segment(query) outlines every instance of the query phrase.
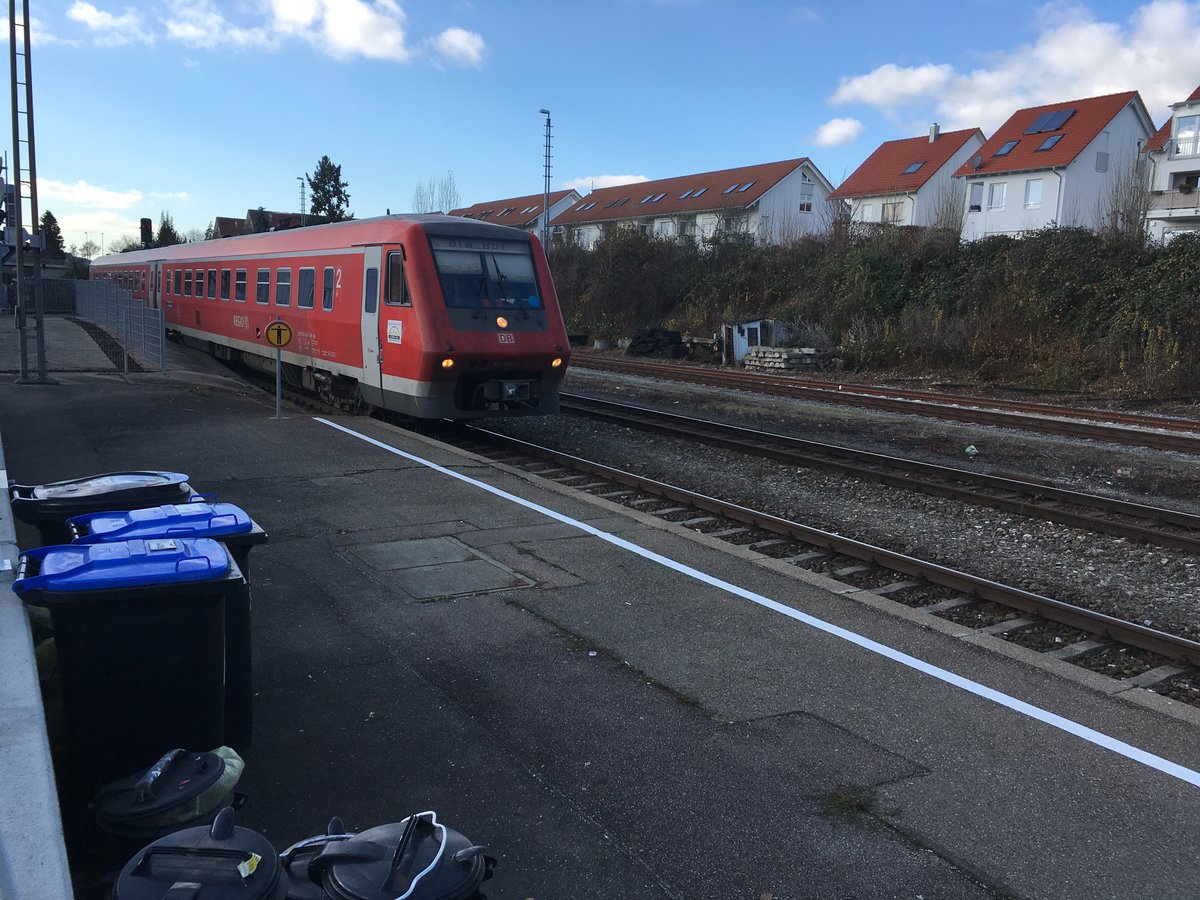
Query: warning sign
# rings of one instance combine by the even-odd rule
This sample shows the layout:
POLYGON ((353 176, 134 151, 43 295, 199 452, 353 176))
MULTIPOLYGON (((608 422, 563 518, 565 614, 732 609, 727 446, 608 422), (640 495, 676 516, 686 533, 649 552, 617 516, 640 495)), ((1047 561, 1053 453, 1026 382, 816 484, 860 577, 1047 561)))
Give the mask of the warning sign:
POLYGON ((270 323, 266 329, 266 336, 268 343, 276 347, 285 347, 292 341, 292 328, 286 323, 280 320, 277 320, 270 323))

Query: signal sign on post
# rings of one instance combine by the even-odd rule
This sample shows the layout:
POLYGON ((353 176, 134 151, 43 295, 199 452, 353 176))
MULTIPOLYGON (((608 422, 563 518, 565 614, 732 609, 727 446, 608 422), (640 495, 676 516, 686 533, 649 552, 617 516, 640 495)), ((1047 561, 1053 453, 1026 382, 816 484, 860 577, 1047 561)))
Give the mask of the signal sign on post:
POLYGON ((266 327, 266 340, 273 346, 280 348, 287 346, 292 341, 292 331, 289 325, 281 320, 274 320, 266 327))

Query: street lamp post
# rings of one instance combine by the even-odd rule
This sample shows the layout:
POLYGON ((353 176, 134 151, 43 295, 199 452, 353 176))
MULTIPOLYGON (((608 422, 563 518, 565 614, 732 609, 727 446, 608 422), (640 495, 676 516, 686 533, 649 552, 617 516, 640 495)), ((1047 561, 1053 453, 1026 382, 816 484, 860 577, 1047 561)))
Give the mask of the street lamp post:
POLYGON ((300 223, 301 227, 305 227, 306 205, 306 196, 305 194, 306 180, 304 176, 295 176, 300 183, 300 223))
POLYGON ((543 211, 542 242, 545 249, 549 250, 549 202, 551 171, 551 118, 549 109, 543 108, 538 111, 545 116, 544 194, 543 211))

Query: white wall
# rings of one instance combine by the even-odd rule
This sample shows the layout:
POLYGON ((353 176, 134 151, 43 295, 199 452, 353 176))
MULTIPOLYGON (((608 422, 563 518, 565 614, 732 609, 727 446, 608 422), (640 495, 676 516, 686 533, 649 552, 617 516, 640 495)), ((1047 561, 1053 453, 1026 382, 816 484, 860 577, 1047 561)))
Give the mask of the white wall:
MULTIPOLYGON (((968 211, 964 220, 963 239, 970 240, 997 233, 1014 234, 1049 226, 1096 228, 1099 210, 1107 195, 1110 180, 1132 162, 1151 134, 1133 102, 1123 108, 1110 123, 1076 158, 1067 169, 1048 169, 1015 173, 1001 173, 980 178, 966 177, 968 205, 970 201, 970 184, 978 182, 985 184, 982 208, 979 212, 968 211), (1026 208, 1024 204, 1026 181, 1038 178, 1043 179, 1040 209, 1026 208), (1001 183, 1007 185, 1004 209, 989 209, 990 186, 1001 183), (1102 153, 1108 153, 1107 171, 1098 171, 1098 156, 1102 153)), ((1044 135, 1027 135, 1022 140, 1040 140, 1044 135)))

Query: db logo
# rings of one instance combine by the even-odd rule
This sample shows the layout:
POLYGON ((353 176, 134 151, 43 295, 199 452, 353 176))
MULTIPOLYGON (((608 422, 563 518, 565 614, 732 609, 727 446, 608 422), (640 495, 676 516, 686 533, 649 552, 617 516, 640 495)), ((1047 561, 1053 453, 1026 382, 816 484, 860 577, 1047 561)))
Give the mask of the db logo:
POLYGON ((504 344, 515 344, 515 335, 503 332, 498 334, 499 343, 504 344))

